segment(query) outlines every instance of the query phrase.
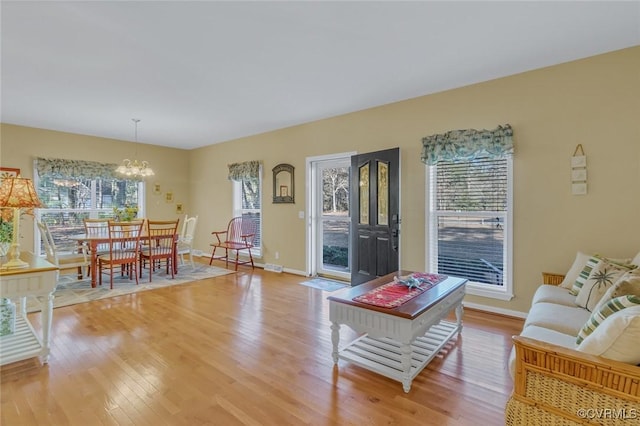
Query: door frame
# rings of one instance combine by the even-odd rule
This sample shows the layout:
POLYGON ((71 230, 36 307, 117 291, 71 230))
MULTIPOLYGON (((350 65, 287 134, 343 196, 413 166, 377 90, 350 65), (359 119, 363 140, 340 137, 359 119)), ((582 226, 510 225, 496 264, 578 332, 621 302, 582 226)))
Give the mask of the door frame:
POLYGON ((305 198, 306 220, 305 218, 306 236, 306 269, 305 271, 307 276, 313 276, 317 275, 318 269, 317 260, 318 256, 317 249, 317 238, 318 218, 316 215, 316 197, 318 177, 315 173, 314 163, 321 161, 346 159, 350 161, 351 156, 356 155, 356 151, 347 152, 308 157, 306 159, 305 198))

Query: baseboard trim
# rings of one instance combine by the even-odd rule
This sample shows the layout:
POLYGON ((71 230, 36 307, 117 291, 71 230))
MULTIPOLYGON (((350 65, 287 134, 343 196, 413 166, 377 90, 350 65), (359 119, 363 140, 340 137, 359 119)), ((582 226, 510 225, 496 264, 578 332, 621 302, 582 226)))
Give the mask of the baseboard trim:
POLYGON ((471 309, 493 313, 516 318, 525 319, 528 313, 512 310, 506 309, 480 304, 468 302, 463 302, 464 307, 467 307, 471 309))

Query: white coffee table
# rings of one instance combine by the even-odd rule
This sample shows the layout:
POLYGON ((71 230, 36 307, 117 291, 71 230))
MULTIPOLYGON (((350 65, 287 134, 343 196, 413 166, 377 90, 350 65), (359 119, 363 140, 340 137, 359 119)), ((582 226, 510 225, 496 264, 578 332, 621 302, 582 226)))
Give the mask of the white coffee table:
POLYGON ((467 279, 453 277, 449 277, 397 308, 388 309, 353 301, 353 298, 392 281, 395 275, 408 275, 412 271, 398 271, 352 288, 342 290, 329 297, 333 350, 332 354, 334 363, 338 364, 339 359, 345 360, 402 383, 404 392, 409 392, 412 381, 449 341, 462 330, 463 301, 467 279), (358 333, 365 333, 343 348, 339 348, 339 331, 342 324, 347 325, 358 333), (456 322, 443 320, 452 310, 455 310, 456 322))

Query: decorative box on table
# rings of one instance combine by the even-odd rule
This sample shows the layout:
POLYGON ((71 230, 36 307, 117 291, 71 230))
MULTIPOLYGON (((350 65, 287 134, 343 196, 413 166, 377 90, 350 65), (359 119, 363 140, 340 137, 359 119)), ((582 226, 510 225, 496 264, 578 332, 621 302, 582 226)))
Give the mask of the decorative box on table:
POLYGON ((0 336, 12 334, 15 332, 15 326, 16 308, 14 303, 10 299, 6 298, 0 298, 0 336))

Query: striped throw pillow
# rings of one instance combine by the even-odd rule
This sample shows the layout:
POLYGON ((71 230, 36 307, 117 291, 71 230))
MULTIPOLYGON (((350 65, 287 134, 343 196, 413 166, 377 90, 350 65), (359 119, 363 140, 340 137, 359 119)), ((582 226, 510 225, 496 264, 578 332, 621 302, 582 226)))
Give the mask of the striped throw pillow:
POLYGON ((577 337, 576 342, 578 345, 598 327, 606 318, 614 313, 629 307, 640 305, 640 297, 633 295, 625 295, 612 299, 603 305, 596 311, 595 310, 580 331, 577 337))
POLYGON ((593 269, 597 266, 601 259, 595 256, 591 256, 587 261, 585 265, 573 284, 570 293, 575 296, 578 296, 579 293, 584 284, 588 279, 593 269))

